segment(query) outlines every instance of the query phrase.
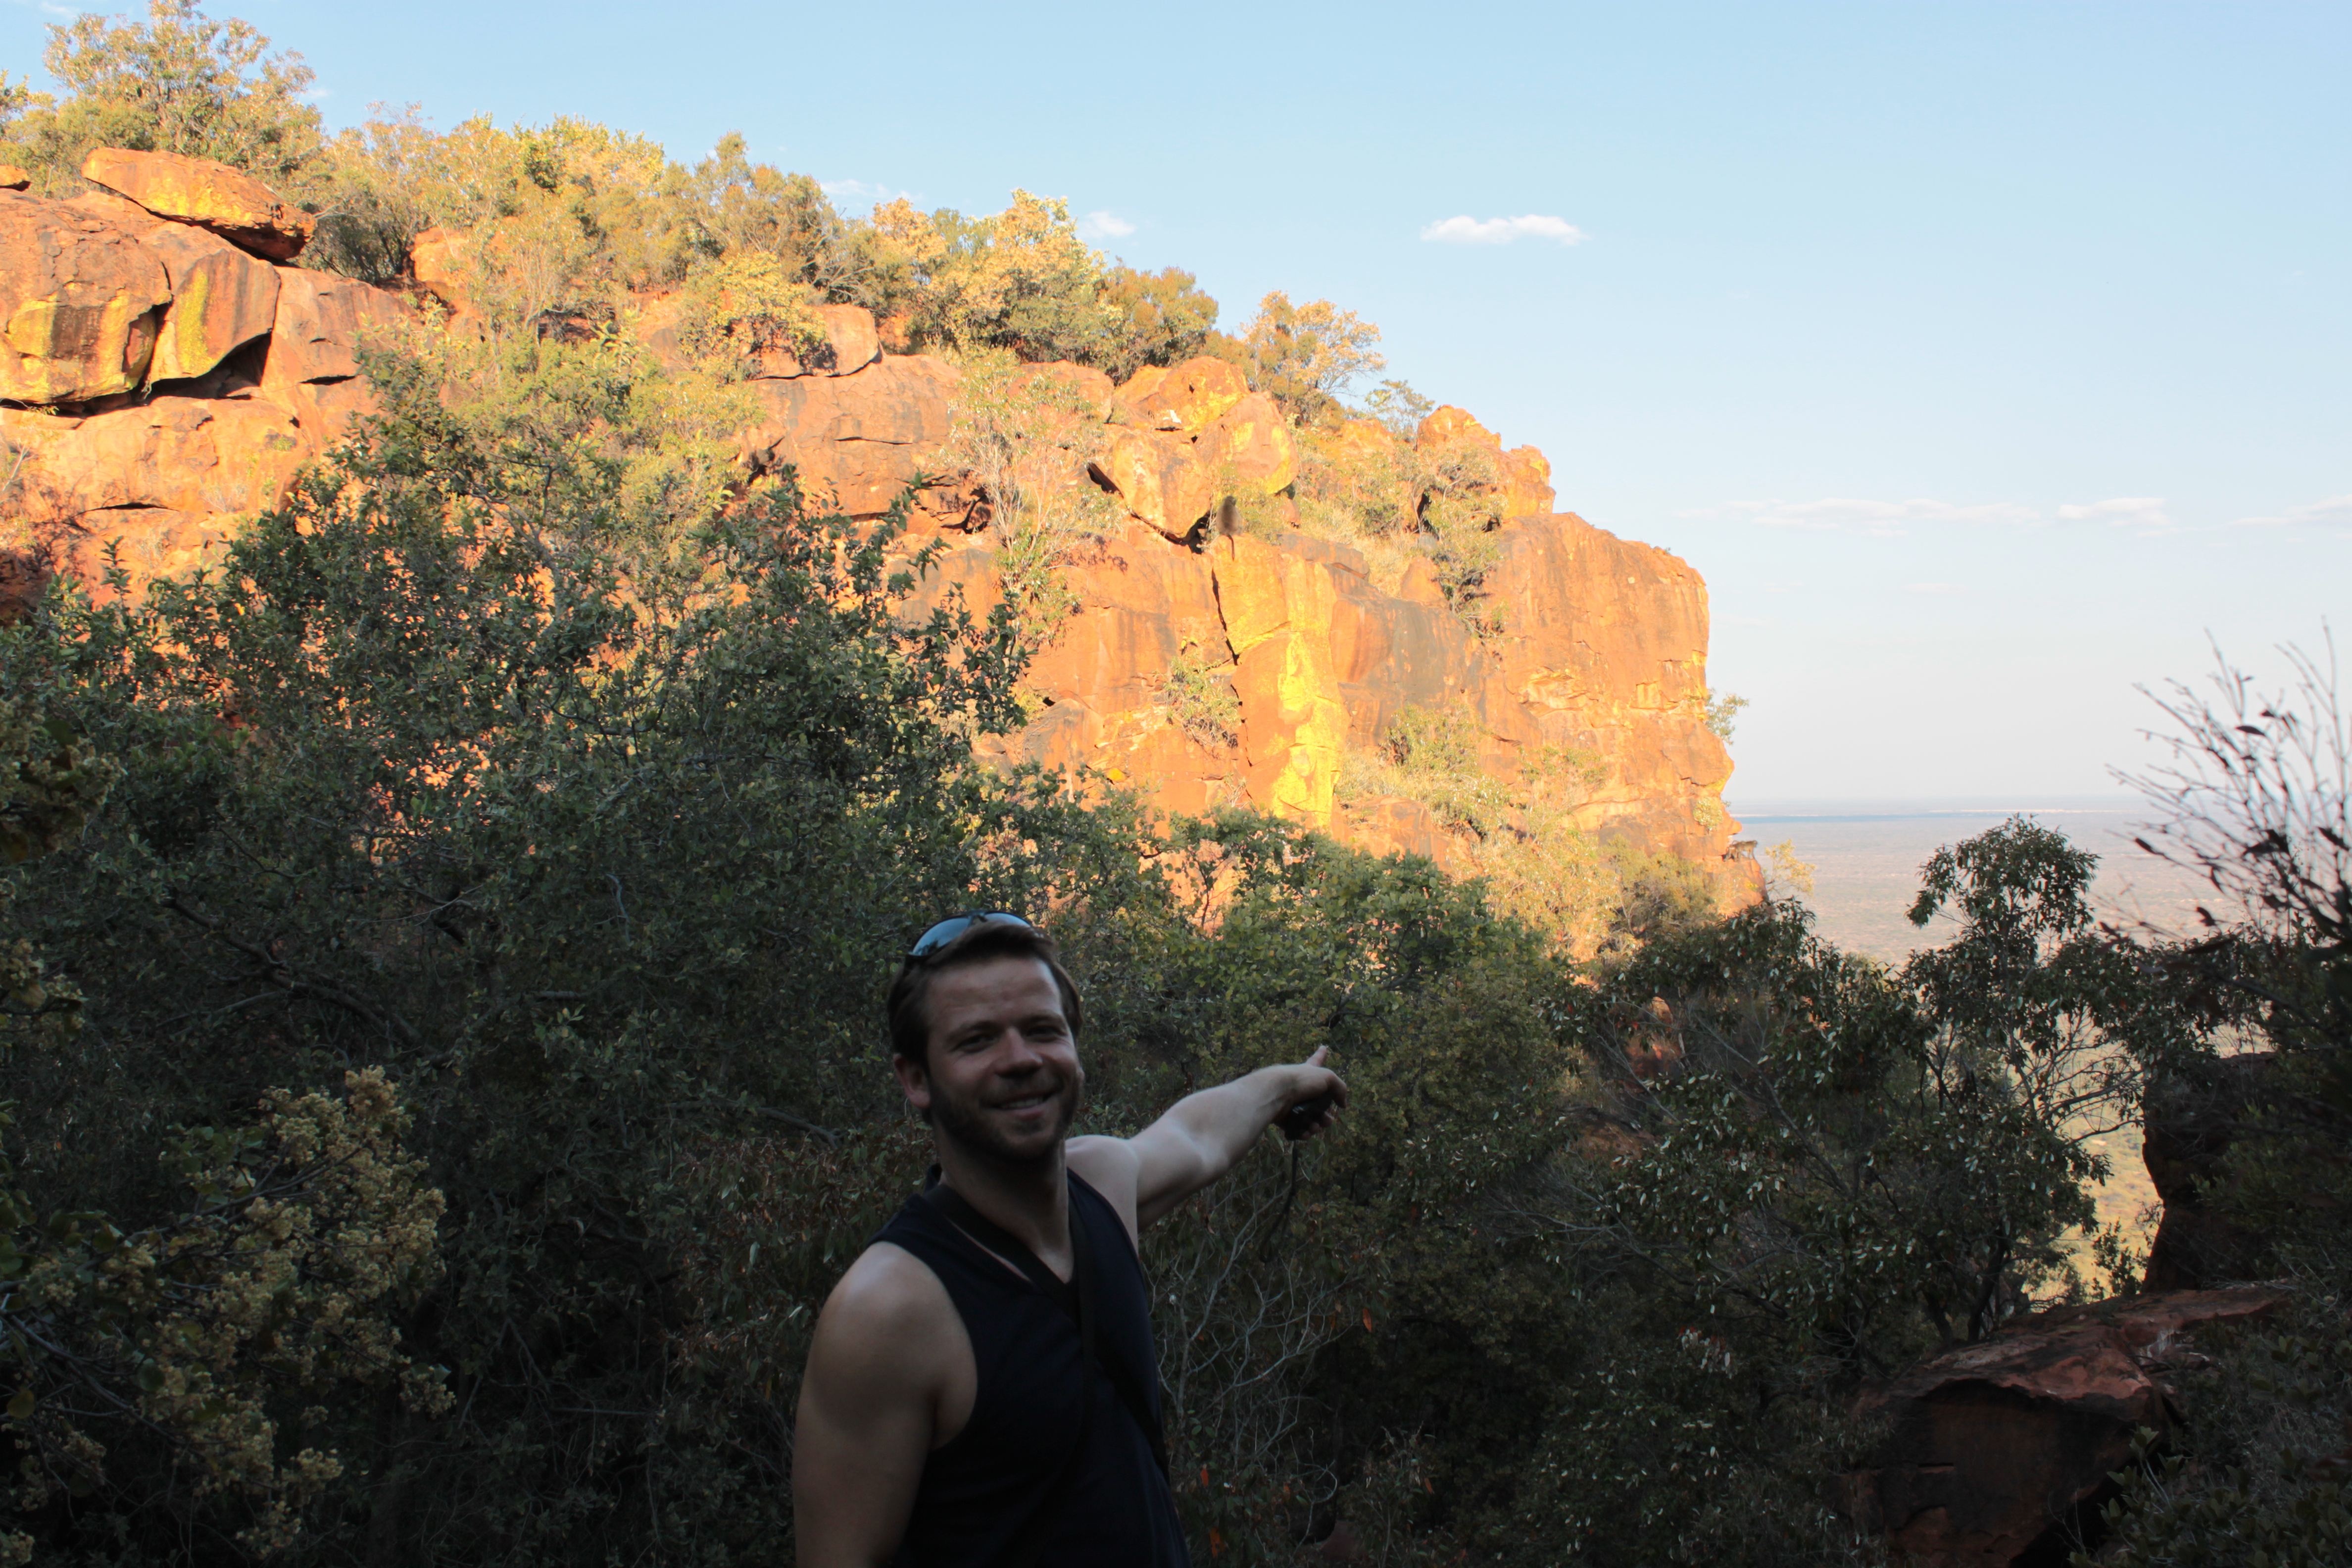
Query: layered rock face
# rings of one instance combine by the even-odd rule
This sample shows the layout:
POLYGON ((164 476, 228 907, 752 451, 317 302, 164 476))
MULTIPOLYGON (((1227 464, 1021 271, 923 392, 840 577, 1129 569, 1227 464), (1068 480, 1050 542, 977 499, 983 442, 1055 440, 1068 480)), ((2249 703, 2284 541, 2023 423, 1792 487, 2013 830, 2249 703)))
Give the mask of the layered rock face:
POLYGON ((204 159, 106 149, 91 154, 84 174, 108 189, 61 202, 0 188, 0 464, 10 520, 70 569, 96 582, 111 546, 135 581, 186 571, 215 554, 245 516, 276 503, 297 471, 333 444, 369 401, 354 353, 365 335, 414 314, 401 295, 286 265, 309 237, 310 221, 242 173, 204 159))
MULTIPOLYGON (((1183 813, 1243 803, 1328 829, 1368 847, 1447 857, 1446 836, 1426 805, 1397 797, 1337 798, 1344 753, 1375 747, 1403 710, 1469 706, 1486 737, 1480 761, 1490 773, 1517 784, 1546 746, 1596 759, 1601 777, 1581 786, 1577 820, 1655 850, 1720 864, 1731 826, 1718 815, 1729 759, 1697 715, 1704 693, 1706 596, 1696 573, 1665 552, 1624 541, 1567 513, 1515 519, 1498 531, 1503 563, 1489 577, 1507 607, 1501 635, 1475 639, 1424 572, 1382 593, 1362 554, 1344 544, 1303 534, 1213 537, 1201 550, 1171 549, 1155 527, 1133 522, 1067 570, 1077 607, 1030 671, 1045 707, 1011 750, 1050 767, 1093 766, 1116 783, 1141 784, 1161 808, 1183 813), (1239 706, 1226 734, 1183 721, 1179 665, 1228 677, 1239 706)), ((918 598, 926 610, 950 585, 979 607, 997 595, 994 550, 976 542, 950 551, 918 598)))
MULTIPOLYGON (((1579 758, 1572 814, 1579 825, 1718 868, 1734 897, 1751 886, 1753 866, 1725 858, 1730 832, 1719 805, 1730 762, 1704 723, 1707 599, 1699 575, 1678 559, 1553 510, 1549 466, 1533 447, 1510 450, 1464 411, 1438 409, 1410 443, 1360 419, 1304 436, 1231 364, 1207 357, 1141 372, 1122 386, 1076 364, 1024 367, 1021 381, 1050 389, 1064 438, 1044 443, 1023 482, 1046 493, 1097 495, 1124 518, 1074 542, 1061 569, 1076 605, 1032 668, 1036 718, 1000 755, 1095 771, 1173 813, 1238 804, 1277 813, 1370 847, 1447 857, 1454 843, 1424 804, 1340 790, 1347 754, 1372 749, 1409 708, 1471 714, 1485 772, 1520 786, 1563 754, 1579 758), (1477 448, 1489 551, 1475 624, 1455 611, 1425 555, 1381 561, 1297 527, 1303 439, 1328 463, 1477 448)), ((84 173, 106 190, 63 203, 0 188, 0 425, 15 475, 9 510, 38 531, 65 566, 94 580, 111 544, 136 581, 198 565, 371 405, 356 351, 420 314, 412 297, 288 266, 309 235, 308 219, 236 171, 174 155, 100 151, 84 173)), ((940 358, 887 353, 869 312, 834 305, 822 310, 823 343, 755 353, 741 369, 761 411, 740 445, 751 478, 793 469, 806 492, 858 518, 877 518, 913 491, 911 547, 939 537, 942 563, 917 592, 919 609, 956 588, 978 610, 1000 594, 992 497, 953 458, 965 392, 958 367, 940 358)), ((436 298, 457 331, 475 323, 464 243, 432 232, 415 246, 416 294, 436 298)), ((677 300, 640 300, 634 330, 658 355, 678 353, 677 300)), ((1401 479, 1396 510, 1405 527, 1426 498, 1401 479)))

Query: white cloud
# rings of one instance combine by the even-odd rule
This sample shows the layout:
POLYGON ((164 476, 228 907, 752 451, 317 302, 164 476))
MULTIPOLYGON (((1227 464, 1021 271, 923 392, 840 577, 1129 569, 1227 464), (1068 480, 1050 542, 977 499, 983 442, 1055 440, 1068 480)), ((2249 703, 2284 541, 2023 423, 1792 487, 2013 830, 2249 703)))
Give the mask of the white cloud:
POLYGON ((820 187, 837 205, 845 208, 869 208, 900 198, 914 199, 913 193, 855 179, 820 181, 820 187))
POLYGON ((2175 531, 2177 526, 2166 511, 2163 497, 2128 497, 2105 500, 2092 503, 2062 505, 2055 510, 2060 521, 2101 521, 2115 527, 2133 528, 2144 531, 2175 531))
POLYGON ((1523 236, 1555 240, 1566 247, 1580 243, 1586 237, 1583 232, 1558 216, 1536 215, 1475 220, 1464 214, 1425 226, 1419 233, 1423 240, 1441 243, 1505 245, 1523 236))
POLYGON ((2326 498, 2303 506, 2291 508, 2280 514, 2252 516, 2233 520, 2231 526, 2242 528, 2252 527, 2335 526, 2352 524, 2352 493, 2326 498))
POLYGON ((1136 232, 1136 226, 1107 211, 1096 211, 1085 215, 1076 225, 1076 232, 1080 237, 1091 242, 1124 237, 1136 232))

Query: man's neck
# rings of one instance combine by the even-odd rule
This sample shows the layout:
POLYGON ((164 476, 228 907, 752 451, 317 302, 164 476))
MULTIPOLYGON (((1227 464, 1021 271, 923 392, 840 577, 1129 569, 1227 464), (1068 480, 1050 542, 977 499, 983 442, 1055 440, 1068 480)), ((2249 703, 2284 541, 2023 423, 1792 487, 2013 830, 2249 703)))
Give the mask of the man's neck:
POLYGON ((1064 1146, 1057 1144, 1047 1161, 1013 1166, 975 1153, 942 1136, 935 1142, 942 1182, 985 1216, 1026 1246, 1057 1275, 1066 1279, 1070 1271, 1069 1217, 1064 1146))

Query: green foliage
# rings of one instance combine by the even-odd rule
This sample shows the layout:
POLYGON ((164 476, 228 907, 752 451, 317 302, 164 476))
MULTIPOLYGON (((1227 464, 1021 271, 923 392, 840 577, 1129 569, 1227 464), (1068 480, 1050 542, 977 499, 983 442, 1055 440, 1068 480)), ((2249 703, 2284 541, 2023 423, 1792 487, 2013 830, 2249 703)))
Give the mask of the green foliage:
POLYGON ((1014 191, 1012 206, 994 216, 969 219, 947 209, 922 216, 902 198, 876 210, 871 222, 878 239, 904 269, 910 283, 908 340, 918 347, 1006 350, 1024 361, 1088 360, 1112 339, 1123 313, 1105 298, 1103 260, 1078 238, 1065 201, 1014 191))
POLYGON ((1434 400, 1421 395, 1402 379, 1384 380, 1364 398, 1363 412, 1402 440, 1412 440, 1421 424, 1436 405, 1434 400))
POLYGON ((816 309, 819 300, 814 289, 793 277, 785 263, 772 252, 745 249, 696 268, 687 289, 688 307, 680 324, 680 340, 690 354, 708 362, 721 375, 749 372, 754 354, 777 351, 802 356, 822 348, 827 342, 816 309))
POLYGON ((1218 302, 1198 289, 1194 275, 1171 266, 1155 274, 1138 271, 1122 265, 1112 267, 1104 276, 1101 297, 1118 322, 1108 345, 1093 353, 1090 361, 1122 384, 1145 365, 1171 365, 1202 353, 1211 341, 1218 313, 1218 302))
POLYGON ((2284 1323, 2200 1336, 2201 1364, 2179 1374, 2184 1404, 2196 1414, 2185 1451, 2164 1452, 2144 1433, 2119 1494, 2101 1510, 2108 1539, 2096 1555, 2077 1552, 2072 1561, 2126 1568, 2184 1568, 2226 1563, 2280 1568, 2321 1568, 2352 1557, 2352 1335, 2346 1332, 2340 1301, 2298 1300, 2284 1323))
POLYGON ((1484 769, 1480 753, 1485 730, 1466 704, 1443 709, 1407 706, 1391 724, 1381 747, 1390 771, 1379 781, 1384 793, 1399 795, 1429 805, 1445 824, 1485 838, 1499 830, 1515 803, 1509 791, 1484 769))
POLYGON ((84 188, 78 171, 87 153, 100 145, 174 153, 216 160, 248 172, 279 191, 299 195, 310 184, 323 142, 319 113, 303 97, 314 76, 295 53, 268 54, 268 40, 245 21, 215 21, 203 15, 198 0, 151 0, 147 23, 87 15, 50 26, 44 65, 68 96, 60 104, 0 85, 0 159, 26 167, 44 194, 66 195, 84 188))
POLYGON ((1283 290, 1266 293, 1238 345, 1251 386, 1265 393, 1301 425, 1322 419, 1339 409, 1340 395, 1358 380, 1384 367, 1385 361, 1375 347, 1381 335, 1378 327, 1323 300, 1296 306, 1283 290))
POLYGON ((1087 541, 1115 530, 1120 514, 1106 495, 1082 479, 1105 439, 1099 411, 1082 390, 1058 376, 1031 369, 1004 349, 976 348, 959 355, 962 375, 953 426, 943 454, 946 466, 967 476, 985 513, 1005 595, 1034 648, 1050 639, 1076 603, 1060 569, 1087 541))
MULTIPOLYGON (((327 1405, 380 1387, 405 1412, 433 1416, 450 1407, 442 1368, 418 1365, 402 1351, 390 1308, 412 1304, 438 1271, 436 1229, 444 1202, 400 1144, 406 1119, 381 1070, 347 1073, 347 1100, 271 1090, 255 1126, 181 1132, 163 1156, 192 1194, 184 1210, 161 1224, 127 1234, 101 1213, 63 1212, 40 1221, 24 1194, 0 1190, 0 1276, 7 1279, 11 1369, 20 1380, 5 1436, 26 1458, 11 1504, 26 1525, 61 1497, 131 1511, 151 1507, 153 1468, 184 1472, 192 1492, 166 1511, 235 1531, 237 1543, 259 1557, 292 1542, 301 1512, 342 1474, 336 1446, 363 1432, 327 1405)), ((29 1552, 33 1538, 22 1529, 0 1539, 29 1552)))
POLYGON ((1237 743, 1241 713, 1240 698, 1233 684, 1233 659, 1221 634, 1206 627, 1188 626, 1163 683, 1162 699, 1176 724, 1205 746, 1230 747, 1237 743))
POLYGON ((1738 714, 1750 704, 1748 700, 1735 694, 1707 691, 1703 698, 1706 727, 1719 739, 1728 743, 1733 735, 1738 714))
POLYGON ((1949 904, 1963 920, 1958 940, 1915 952, 1904 971, 1935 1016, 1951 1051, 1969 1062, 1996 1065, 2040 1121, 2092 1134, 2113 1130, 2135 1111, 2144 1074, 2190 1058, 2203 1040, 2200 1024, 2146 954, 2110 941, 2095 929, 2088 898, 2098 858, 2028 818, 2020 817, 1931 857, 1909 919, 1923 927, 1949 904))
MULTIPOLYGON (((776 1417, 762 1401, 693 1384, 679 1395, 724 1407, 726 1429, 670 1457, 660 1439, 673 1264, 689 1200, 672 1173, 684 1150, 758 1129, 866 1121, 888 1092, 870 1054, 875 966, 929 910, 978 883, 1017 908, 1042 902, 1022 843, 1073 844, 1066 808, 961 773, 971 731, 1011 723, 1012 627, 893 618, 905 574, 843 521, 805 516, 787 486, 721 512, 680 455, 630 447, 661 415, 614 348, 536 345, 476 402, 442 410, 436 366, 384 367, 393 415, 341 470, 320 473, 239 539, 219 576, 154 587, 143 606, 58 604, 8 647, 11 678, 56 684, 64 713, 124 763, 110 809, 78 843, 41 862, 19 901, 37 938, 107 1001, 97 1039, 13 1066, 28 1145, 58 1150, 26 1179, 38 1206, 159 1214, 170 1201, 123 1156, 155 1125, 219 1122, 268 1082, 311 1082, 353 1056, 383 1062, 410 1088, 418 1148, 450 1202, 449 1279, 403 1329, 424 1358, 451 1367, 462 1416, 385 1416, 360 1392, 322 1394, 328 1425, 360 1435, 305 1512, 323 1552, 356 1517, 419 1546, 459 1530, 489 1554, 528 1560, 611 1529, 656 1529, 608 1465, 655 1466, 664 1509, 687 1509, 776 1417), (645 1412, 618 1426, 570 1410, 645 1412)), ((58 1543, 127 1531, 128 1552, 169 1556, 173 1510, 117 1500, 47 1524, 58 1543)), ((751 1511, 677 1523, 772 1540, 782 1489, 751 1511)))

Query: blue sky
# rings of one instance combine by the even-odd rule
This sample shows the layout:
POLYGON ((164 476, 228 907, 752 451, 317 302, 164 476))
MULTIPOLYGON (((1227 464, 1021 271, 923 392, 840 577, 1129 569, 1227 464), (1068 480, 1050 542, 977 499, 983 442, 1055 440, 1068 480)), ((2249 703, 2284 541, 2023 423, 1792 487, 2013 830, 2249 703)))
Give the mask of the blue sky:
MULTIPOLYGON (((568 112, 646 133, 689 160, 739 129, 761 158, 818 176, 854 208, 881 192, 976 212, 1000 207, 1013 186, 1067 198, 1114 255, 1194 270, 1237 326, 1266 289, 1331 299, 1381 325, 1391 374, 1550 456, 1563 508, 1689 558, 1711 584, 1715 685, 1745 695, 1731 796, 2008 797, 2101 793, 2155 712, 2132 688, 2206 669, 2209 634, 2243 663, 2352 619, 2352 7, 2338 4, 1753 4, 1100 6, 478 4, 215 3, 307 56, 336 125, 408 101, 444 127, 476 112, 528 123, 568 112)), ((0 4, 0 68, 35 73, 52 4, 0 4)))

